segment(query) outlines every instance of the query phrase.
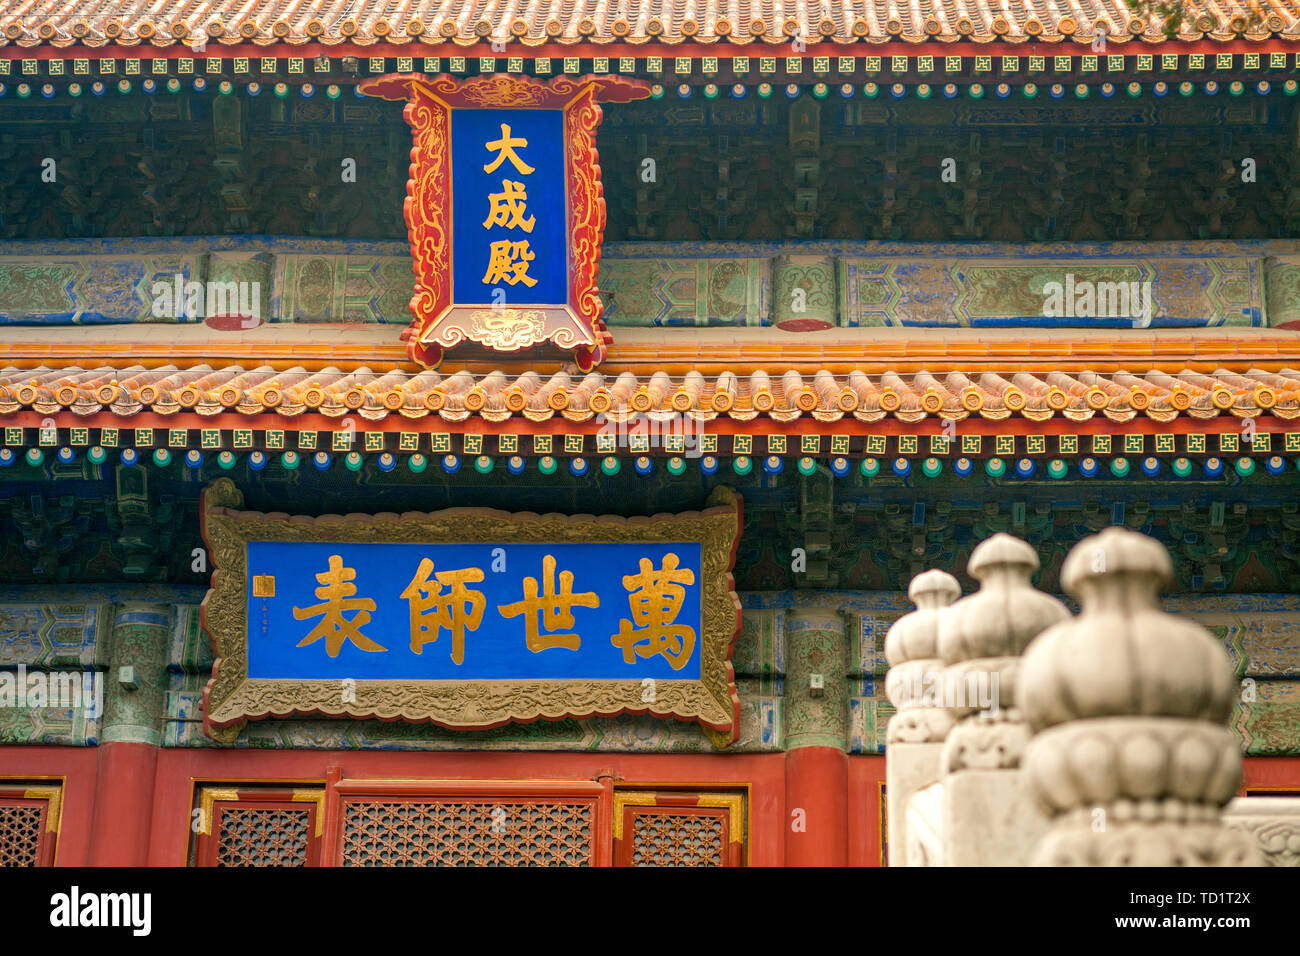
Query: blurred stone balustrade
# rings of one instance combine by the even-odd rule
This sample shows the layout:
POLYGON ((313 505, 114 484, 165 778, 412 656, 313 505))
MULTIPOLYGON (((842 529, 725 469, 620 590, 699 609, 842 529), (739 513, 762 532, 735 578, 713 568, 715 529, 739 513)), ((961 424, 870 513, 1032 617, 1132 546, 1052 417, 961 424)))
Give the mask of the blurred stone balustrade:
POLYGON ((1241 780, 1241 748, 1226 724, 1238 689, 1233 666, 1222 646, 1204 627, 1161 610, 1159 596, 1172 581, 1172 561, 1160 543, 1132 531, 1110 528, 1075 545, 1062 567, 1062 587, 1082 604, 1077 616, 1029 583, 1039 564, 1032 547, 1006 534, 993 535, 972 552, 968 570, 981 590, 954 602, 956 581, 940 570, 916 576, 908 593, 918 610, 898 620, 886 639, 887 691, 898 712, 889 726, 887 760, 890 865, 1300 865, 1300 800, 1257 797, 1234 799, 1241 780), (971 700, 969 690, 983 688, 984 700, 971 700))

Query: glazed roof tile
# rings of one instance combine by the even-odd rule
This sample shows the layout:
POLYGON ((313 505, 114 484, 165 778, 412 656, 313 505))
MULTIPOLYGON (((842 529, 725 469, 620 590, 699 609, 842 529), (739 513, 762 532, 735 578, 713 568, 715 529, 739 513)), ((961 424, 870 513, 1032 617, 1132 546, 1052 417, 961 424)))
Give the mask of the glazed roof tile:
MULTIPOLYGON (((848 0, 790 4, 780 0, 737 0, 724 4, 702 4, 687 0, 571 0, 562 5, 491 0, 305 0, 288 3, 253 0, 200 0, 183 4, 148 4, 95 0, 0 0, 0 45, 164 48, 207 40, 229 45, 370 45, 447 44, 462 47, 502 37, 527 47, 545 44, 676 44, 746 48, 789 43, 793 36, 845 44, 857 42, 1090 42, 1103 30, 1112 42, 1163 42, 1163 19, 1137 17, 1122 0, 1073 0, 1068 4, 1039 0, 1010 4, 981 0, 955 5, 928 0, 904 4, 888 0, 848 0)), ((1187 14, 1177 40, 1300 38, 1300 0, 1186 0, 1187 14)))
POLYGON ((699 421, 768 419, 785 424, 806 416, 820 423, 853 420, 870 423, 889 418, 912 424, 928 417, 958 421, 971 417, 997 421, 1015 416, 1040 423, 1056 416, 1075 423, 1098 417, 1120 424, 1142 415, 1163 424, 1183 415, 1200 421, 1218 416, 1300 418, 1300 369, 1197 372, 1133 371, 899 372, 755 370, 744 374, 593 372, 425 372, 255 367, 105 365, 94 368, 0 367, 0 416, 32 410, 45 416, 65 412, 84 417, 107 411, 126 420, 144 411, 164 416, 190 411, 205 416, 233 413, 268 422, 267 416, 289 419, 309 411, 336 418, 354 413, 372 423, 395 416, 412 421, 427 419, 461 422, 475 416, 488 423, 566 421, 580 424, 601 414, 618 423, 640 414, 662 419, 681 413, 699 421))
POLYGON ((584 375, 570 366, 502 355, 450 360, 438 371, 420 371, 408 363, 393 326, 321 326, 274 322, 235 333, 216 332, 200 324, 178 324, 159 337, 153 325, 0 328, 0 417, 24 413, 80 418, 107 413, 126 420, 136 415, 234 415, 264 427, 309 412, 340 418, 354 413, 364 420, 524 422, 582 423, 602 414, 616 422, 643 413, 653 418, 683 413, 701 421, 900 421, 965 418, 1125 422, 1141 416, 1160 422, 1228 416, 1300 418, 1300 334, 1278 329, 1125 331, 1056 330, 1040 335, 1029 330, 839 329, 800 336, 762 328, 619 329, 608 359, 598 370, 584 375))

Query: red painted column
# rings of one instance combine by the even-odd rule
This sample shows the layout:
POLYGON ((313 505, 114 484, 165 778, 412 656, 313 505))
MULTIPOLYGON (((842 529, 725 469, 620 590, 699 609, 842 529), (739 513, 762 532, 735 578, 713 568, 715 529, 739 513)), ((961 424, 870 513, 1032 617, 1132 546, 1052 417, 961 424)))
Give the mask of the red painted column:
POLYGON ((789 751, 786 760, 786 806, 788 814, 785 865, 790 866, 846 866, 848 862, 848 755, 838 748, 814 746, 789 751))
POLYGON ((803 605, 786 612, 783 623, 785 642, 784 723, 786 752, 785 862, 786 866, 846 866, 849 858, 847 724, 847 685, 848 651, 846 623, 836 606, 803 605))
MULTIPOLYGON (((99 757, 88 861, 90 865, 147 865, 154 792, 167 686, 167 659, 172 606, 158 603, 133 602, 115 605, 107 671, 102 676, 104 709, 100 731, 99 757)), ((175 820, 177 829, 187 829, 187 819, 175 820)))
MULTIPOLYGON (((88 863, 93 866, 147 866, 154 787, 158 757, 158 747, 142 743, 111 742, 100 745, 88 863)), ((184 828, 187 821, 178 821, 178 827, 184 828)))

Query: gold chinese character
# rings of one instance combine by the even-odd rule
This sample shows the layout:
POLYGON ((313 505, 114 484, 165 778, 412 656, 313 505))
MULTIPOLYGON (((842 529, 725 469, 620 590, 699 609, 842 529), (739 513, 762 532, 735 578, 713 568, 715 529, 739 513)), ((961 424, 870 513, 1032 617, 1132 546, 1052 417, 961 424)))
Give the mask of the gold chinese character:
POLYGON ((469 568, 435 573, 433 581, 429 579, 434 569, 434 562, 426 557, 421 562, 414 577, 400 596, 409 602, 411 651, 421 655, 424 643, 436 642, 443 626, 451 631, 452 641, 451 660, 458 665, 464 663, 464 630, 476 631, 480 625, 485 607, 484 594, 466 588, 465 584, 484 581, 484 571, 479 568, 469 568), (450 589, 446 594, 441 593, 443 585, 450 589))
POLYGON ((561 627, 570 628, 574 627, 573 606, 599 608, 599 597, 593 592, 572 593, 574 575, 567 570, 559 574, 560 592, 555 591, 556 558, 548 554, 543 558, 543 593, 539 595, 539 580, 530 576, 523 579, 524 600, 515 603, 497 606, 502 617, 510 618, 525 615, 526 645, 532 653, 559 647, 577 651, 580 646, 580 636, 572 633, 549 633, 561 627), (540 636, 538 628, 544 628, 549 634, 540 636))
POLYGON ((527 194, 524 184, 516 181, 502 180, 502 192, 489 194, 491 209, 488 217, 483 224, 484 228, 490 228, 496 225, 501 225, 508 229, 521 228, 526 232, 532 233, 535 223, 535 217, 529 216, 525 220, 527 194))
POLYGON ((521 281, 530 288, 538 281, 528 276, 528 265, 536 256, 530 249, 528 240, 517 242, 504 240, 491 243, 489 265, 483 280, 484 284, 490 285, 503 281, 513 286, 521 281))
POLYGON ((353 597, 358 589, 351 583, 356 577, 355 569, 343 567, 341 555, 332 555, 329 559, 329 570, 315 575, 321 586, 313 592, 323 603, 304 608, 292 607, 295 620, 321 616, 321 621, 298 643, 298 647, 307 646, 324 637, 328 656, 337 657, 346 639, 363 651, 374 652, 388 650, 361 634, 360 628, 368 623, 376 606, 372 599, 353 597), (348 610, 357 612, 350 619, 343 616, 348 610))
POLYGON ((678 569, 679 558, 675 553, 667 553, 664 558, 662 571, 654 569, 652 561, 646 558, 639 559, 640 573, 623 577, 623 585, 629 593, 629 604, 634 621, 620 620, 619 632, 611 638, 613 645, 622 649, 625 663, 635 663, 635 656, 648 658, 661 653, 674 669, 680 670, 687 663, 693 651, 696 635, 692 626, 673 624, 685 598, 685 585, 694 585, 695 578, 692 569, 678 569))
POLYGON ((483 166, 483 172, 488 173, 493 173, 507 157, 521 174, 526 175, 533 173, 534 168, 525 164, 515 151, 515 147, 523 148, 528 146, 527 140, 521 137, 516 138, 511 136, 511 127, 506 124, 500 124, 501 136, 499 140, 489 141, 485 145, 488 150, 498 153, 496 159, 492 162, 483 166))

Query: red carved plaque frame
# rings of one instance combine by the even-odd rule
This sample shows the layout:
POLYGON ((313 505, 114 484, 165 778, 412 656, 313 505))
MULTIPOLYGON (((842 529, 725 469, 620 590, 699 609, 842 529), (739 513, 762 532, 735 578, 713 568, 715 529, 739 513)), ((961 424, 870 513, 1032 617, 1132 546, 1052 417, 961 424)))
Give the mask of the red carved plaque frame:
POLYGON ((468 341, 496 351, 516 351, 549 345, 573 354, 580 369, 588 371, 603 359, 610 337, 601 319, 603 307, 596 285, 606 211, 594 135, 602 117, 598 102, 627 102, 649 96, 649 84, 617 76, 556 77, 547 84, 529 77, 495 74, 460 80, 445 75, 391 74, 363 81, 361 92, 386 99, 406 102, 404 117, 412 131, 413 145, 404 211, 415 272, 415 291, 409 306, 414 320, 402 334, 411 360, 424 367, 437 367, 446 350, 468 341), (557 307, 520 306, 503 309, 454 303, 452 290, 451 119, 452 108, 560 109, 564 110, 568 305, 557 307))

